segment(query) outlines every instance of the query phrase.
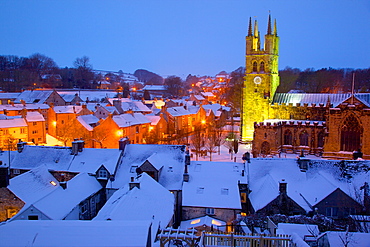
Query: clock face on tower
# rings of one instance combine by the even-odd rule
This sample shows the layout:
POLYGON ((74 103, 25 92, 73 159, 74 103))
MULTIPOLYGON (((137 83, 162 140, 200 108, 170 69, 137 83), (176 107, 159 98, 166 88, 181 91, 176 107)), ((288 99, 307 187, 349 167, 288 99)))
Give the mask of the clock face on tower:
POLYGON ((261 83, 262 82, 262 78, 258 76, 254 77, 254 83, 257 85, 261 83))

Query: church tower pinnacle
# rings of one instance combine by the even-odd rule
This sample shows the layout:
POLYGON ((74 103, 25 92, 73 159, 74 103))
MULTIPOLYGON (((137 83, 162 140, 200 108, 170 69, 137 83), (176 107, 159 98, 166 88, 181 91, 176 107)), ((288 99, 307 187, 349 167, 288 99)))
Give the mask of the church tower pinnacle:
POLYGON ((258 23, 256 19, 254 23, 253 37, 252 34, 251 25, 252 19, 250 18, 249 23, 248 36, 246 36, 246 73, 243 87, 242 102, 242 111, 241 115, 242 119, 241 134, 241 138, 243 142, 251 141, 253 138, 254 126, 254 122, 260 122, 269 118, 270 106, 279 83, 278 64, 279 36, 277 36, 276 19, 272 30, 271 16, 269 13, 267 27, 267 32, 264 38, 264 43, 261 47, 260 40, 260 34, 258 30, 258 23))

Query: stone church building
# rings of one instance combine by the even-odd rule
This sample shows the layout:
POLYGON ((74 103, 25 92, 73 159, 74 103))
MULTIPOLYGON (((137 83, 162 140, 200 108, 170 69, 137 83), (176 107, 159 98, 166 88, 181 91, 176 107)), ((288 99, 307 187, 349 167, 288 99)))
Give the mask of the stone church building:
POLYGON ((254 22, 254 26, 252 30, 252 21, 250 17, 248 32, 246 39, 246 72, 243 90, 241 119, 241 142, 251 142, 253 156, 281 155, 283 153, 308 153, 330 159, 352 159, 354 151, 361 151, 363 159, 370 159, 370 93, 349 94, 293 93, 275 93, 280 81, 278 71, 279 41, 276 19, 272 28, 271 17, 269 15, 267 33, 264 38, 264 45, 261 47, 261 39, 257 21, 254 22))

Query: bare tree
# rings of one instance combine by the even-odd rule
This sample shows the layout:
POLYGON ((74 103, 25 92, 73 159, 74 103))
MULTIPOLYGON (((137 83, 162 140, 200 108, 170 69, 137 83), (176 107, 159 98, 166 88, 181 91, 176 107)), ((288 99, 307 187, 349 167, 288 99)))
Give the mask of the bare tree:
POLYGON ((216 150, 217 144, 217 135, 213 130, 212 132, 208 132, 207 138, 205 144, 205 149, 208 153, 209 152, 210 157, 210 161, 212 161, 212 153, 216 150))
POLYGON ((201 130, 200 126, 196 126, 193 135, 190 136, 190 145, 191 149, 195 151, 196 155, 196 160, 198 160, 199 153, 200 153, 204 145, 204 141, 202 137, 201 130))

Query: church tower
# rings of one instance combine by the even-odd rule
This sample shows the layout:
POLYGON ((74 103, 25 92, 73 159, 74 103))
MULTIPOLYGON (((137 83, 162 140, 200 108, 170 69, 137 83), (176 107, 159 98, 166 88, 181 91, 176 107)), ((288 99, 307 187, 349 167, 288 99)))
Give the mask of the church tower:
POLYGON ((257 20, 255 20, 253 30, 252 27, 252 19, 250 18, 249 23, 248 34, 246 37, 246 74, 244 80, 242 99, 242 115, 241 138, 242 142, 247 142, 253 140, 254 122, 260 122, 269 119, 269 112, 270 106, 279 83, 278 64, 279 38, 277 35, 277 30, 276 21, 275 19, 273 29, 271 23, 271 17, 269 14, 267 33, 265 36, 263 48, 261 45, 261 40, 257 20))

